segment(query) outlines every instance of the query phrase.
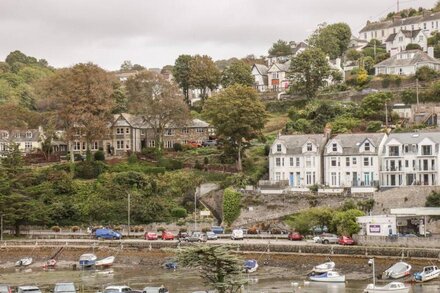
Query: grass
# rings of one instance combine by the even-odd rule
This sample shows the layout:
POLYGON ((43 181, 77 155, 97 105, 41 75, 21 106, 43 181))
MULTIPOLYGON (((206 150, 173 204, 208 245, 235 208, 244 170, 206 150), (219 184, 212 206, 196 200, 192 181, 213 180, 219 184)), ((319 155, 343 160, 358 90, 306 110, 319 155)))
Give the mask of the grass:
POLYGON ((276 134, 285 127, 285 126, 289 120, 288 116, 285 112, 284 114, 278 113, 270 113, 264 129, 263 130, 263 134, 266 135, 276 134))

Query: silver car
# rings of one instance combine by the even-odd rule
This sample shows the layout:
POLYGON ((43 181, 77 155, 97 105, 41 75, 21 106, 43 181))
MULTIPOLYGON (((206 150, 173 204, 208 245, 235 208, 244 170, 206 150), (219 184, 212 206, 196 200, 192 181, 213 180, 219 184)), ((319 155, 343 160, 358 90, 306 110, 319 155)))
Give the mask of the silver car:
POLYGON ((76 293, 76 289, 74 283, 56 283, 54 289, 53 293, 76 293))
POLYGON ((337 244, 338 242, 339 237, 337 235, 328 233, 324 233, 320 235, 314 238, 314 239, 316 243, 329 244, 337 244))
POLYGON ((42 293, 40 289, 36 286, 19 286, 17 289, 17 293, 42 293))
POLYGON ((217 240, 218 238, 217 234, 213 233, 215 232, 209 231, 207 233, 206 231, 207 239, 210 240, 217 240))

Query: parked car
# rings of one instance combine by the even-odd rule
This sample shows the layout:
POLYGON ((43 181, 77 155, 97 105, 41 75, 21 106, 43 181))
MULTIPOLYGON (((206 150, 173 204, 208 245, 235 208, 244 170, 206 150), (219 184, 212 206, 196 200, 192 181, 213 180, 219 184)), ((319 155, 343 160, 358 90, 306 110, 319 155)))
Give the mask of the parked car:
POLYGON ((17 288, 17 293, 42 293, 38 286, 20 286, 18 287, 17 288))
POLYGON ((207 235, 207 240, 217 240, 218 238, 217 234, 213 233, 215 232, 209 231, 205 234, 207 235))
POLYGON ((126 286, 109 286, 104 289, 103 293, 120 293, 132 291, 132 289, 130 287, 126 286))
POLYGON ((318 236, 313 238, 316 243, 328 244, 332 243, 334 244, 338 243, 338 241, 339 239, 337 235, 328 233, 322 233, 322 234, 318 236))
POLYGON ((288 235, 288 239, 294 241, 299 241, 303 240, 304 236, 297 232, 290 232, 288 235))
POLYGON ((111 229, 96 229, 95 233, 95 237, 98 239, 121 239, 122 237, 121 233, 115 231, 111 229))
POLYGON ((178 239, 183 240, 184 240, 189 237, 189 234, 186 232, 179 231, 178 235, 177 236, 178 239))
POLYGON ((208 239, 206 234, 201 232, 195 231, 190 236, 185 239, 185 241, 192 242, 206 242, 208 239))
POLYGON ((159 287, 146 287, 143 289, 143 293, 169 293, 169 290, 163 286, 159 287))
POLYGON ((311 232, 314 234, 316 234, 327 233, 328 231, 328 230, 327 226, 314 226, 311 228, 311 232))
POLYGON ((53 293, 76 293, 76 289, 74 283, 56 283, 54 288, 53 293))
POLYGON ((145 240, 157 240, 158 238, 158 237, 157 233, 151 232, 146 232, 144 235, 145 240))
POLYGON ((244 233, 242 229, 234 229, 231 234, 231 239, 234 240, 243 240, 244 238, 244 233))
POLYGON ((10 286, 5 284, 0 284, 0 293, 12 293, 12 290, 10 286))
POLYGON ((211 229, 212 232, 216 234, 223 234, 224 232, 224 228, 220 226, 212 226, 211 229))
POLYGON ((187 141, 186 145, 192 148, 197 148, 202 147, 202 144, 196 141, 187 141))
POLYGON ((338 243, 341 245, 354 245, 355 243, 355 242, 351 237, 347 236, 340 236, 338 240, 338 243))
POLYGON ((173 236, 172 232, 168 231, 162 231, 162 237, 161 235, 162 240, 174 240, 174 234, 173 236))
POLYGON ((202 146, 204 147, 215 146, 217 145, 217 141, 215 140, 206 140, 202 142, 202 146))

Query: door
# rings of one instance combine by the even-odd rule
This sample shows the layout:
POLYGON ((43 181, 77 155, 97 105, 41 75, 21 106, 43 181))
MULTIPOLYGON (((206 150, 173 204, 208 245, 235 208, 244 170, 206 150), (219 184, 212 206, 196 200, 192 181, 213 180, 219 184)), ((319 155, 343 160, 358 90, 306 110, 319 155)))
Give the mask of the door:
POLYGON ((353 172, 352 180, 352 184, 355 188, 356 187, 358 186, 357 173, 358 172, 353 172))
POLYGON ((294 186, 294 181, 295 183, 294 178, 294 173, 292 172, 290 172, 289 177, 289 184, 290 186, 294 186))
POLYGON ((364 186, 370 186, 370 173, 364 173, 364 186))

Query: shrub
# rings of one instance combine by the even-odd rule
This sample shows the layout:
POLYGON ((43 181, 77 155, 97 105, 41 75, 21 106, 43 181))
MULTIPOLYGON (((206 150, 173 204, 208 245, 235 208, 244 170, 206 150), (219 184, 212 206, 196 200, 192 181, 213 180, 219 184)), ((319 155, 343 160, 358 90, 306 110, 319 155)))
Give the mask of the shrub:
POLYGON ((419 44, 413 43, 411 43, 407 45, 405 50, 422 50, 421 46, 419 44))
POLYGON ((258 231, 257 227, 254 226, 254 227, 249 228, 247 232, 247 234, 254 234, 252 235, 258 234, 258 231))
POLYGON ((203 227, 201 231, 204 233, 211 231, 211 229, 205 227, 204 229, 203 227))
POLYGON ((184 226, 186 223, 187 222, 183 219, 179 219, 176 223, 177 226, 184 226))
POLYGON ((171 210, 171 214, 173 218, 177 218, 177 219, 181 218, 185 218, 187 215, 187 210, 184 208, 180 207, 176 207, 171 210))
POLYGON ((183 168, 183 162, 182 162, 178 160, 162 158, 159 161, 159 165, 160 167, 164 167, 167 170, 173 171, 174 170, 178 170, 183 168))
POLYGON ((277 228, 272 228, 274 229, 271 229, 270 233, 276 235, 282 234, 281 230, 277 228))
POLYGON ((98 151, 94 153, 94 160, 97 161, 105 161, 105 155, 103 151, 102 150, 98 150, 98 151))
POLYGON ((438 77, 438 75, 437 71, 427 66, 423 66, 423 67, 418 68, 416 72, 416 78, 417 78, 421 81, 431 81, 436 78, 438 77))
POLYGON ((181 144, 179 143, 175 143, 173 146, 174 151, 179 152, 183 150, 183 148, 181 144))
POLYGON ((76 226, 72 226, 71 229, 72 232, 76 232, 80 230, 80 227, 76 226))
POLYGON ((96 178, 105 171, 106 166, 103 162, 99 161, 83 161, 85 162, 80 162, 75 164, 75 176, 76 178, 87 179, 94 179, 96 178))
POLYGON ((132 164, 136 164, 138 161, 138 159, 136 153, 132 153, 129 155, 128 162, 128 163, 132 165, 132 164))
POLYGON ((267 143, 264 147, 264 156, 267 157, 269 155, 271 146, 268 144, 267 143))
POLYGON ((187 228, 185 227, 181 227, 180 229, 179 227, 179 232, 187 232, 187 228))
POLYGON ((241 210, 241 198, 242 196, 240 192, 238 192, 231 188, 227 188, 224 192, 223 199, 223 219, 228 226, 229 226, 239 217, 241 210))
POLYGON ((204 169, 203 168, 203 167, 197 159, 195 162, 194 168, 200 170, 204 169))
POLYGON ((158 230, 156 231, 160 233, 166 230, 164 227, 159 227, 155 230, 158 230))
POLYGON ((204 165, 208 165, 209 164, 209 160, 208 157, 205 156, 204 159, 204 165))
POLYGON ((57 233, 61 231, 61 228, 58 226, 52 226, 51 229, 52 231, 57 233))

